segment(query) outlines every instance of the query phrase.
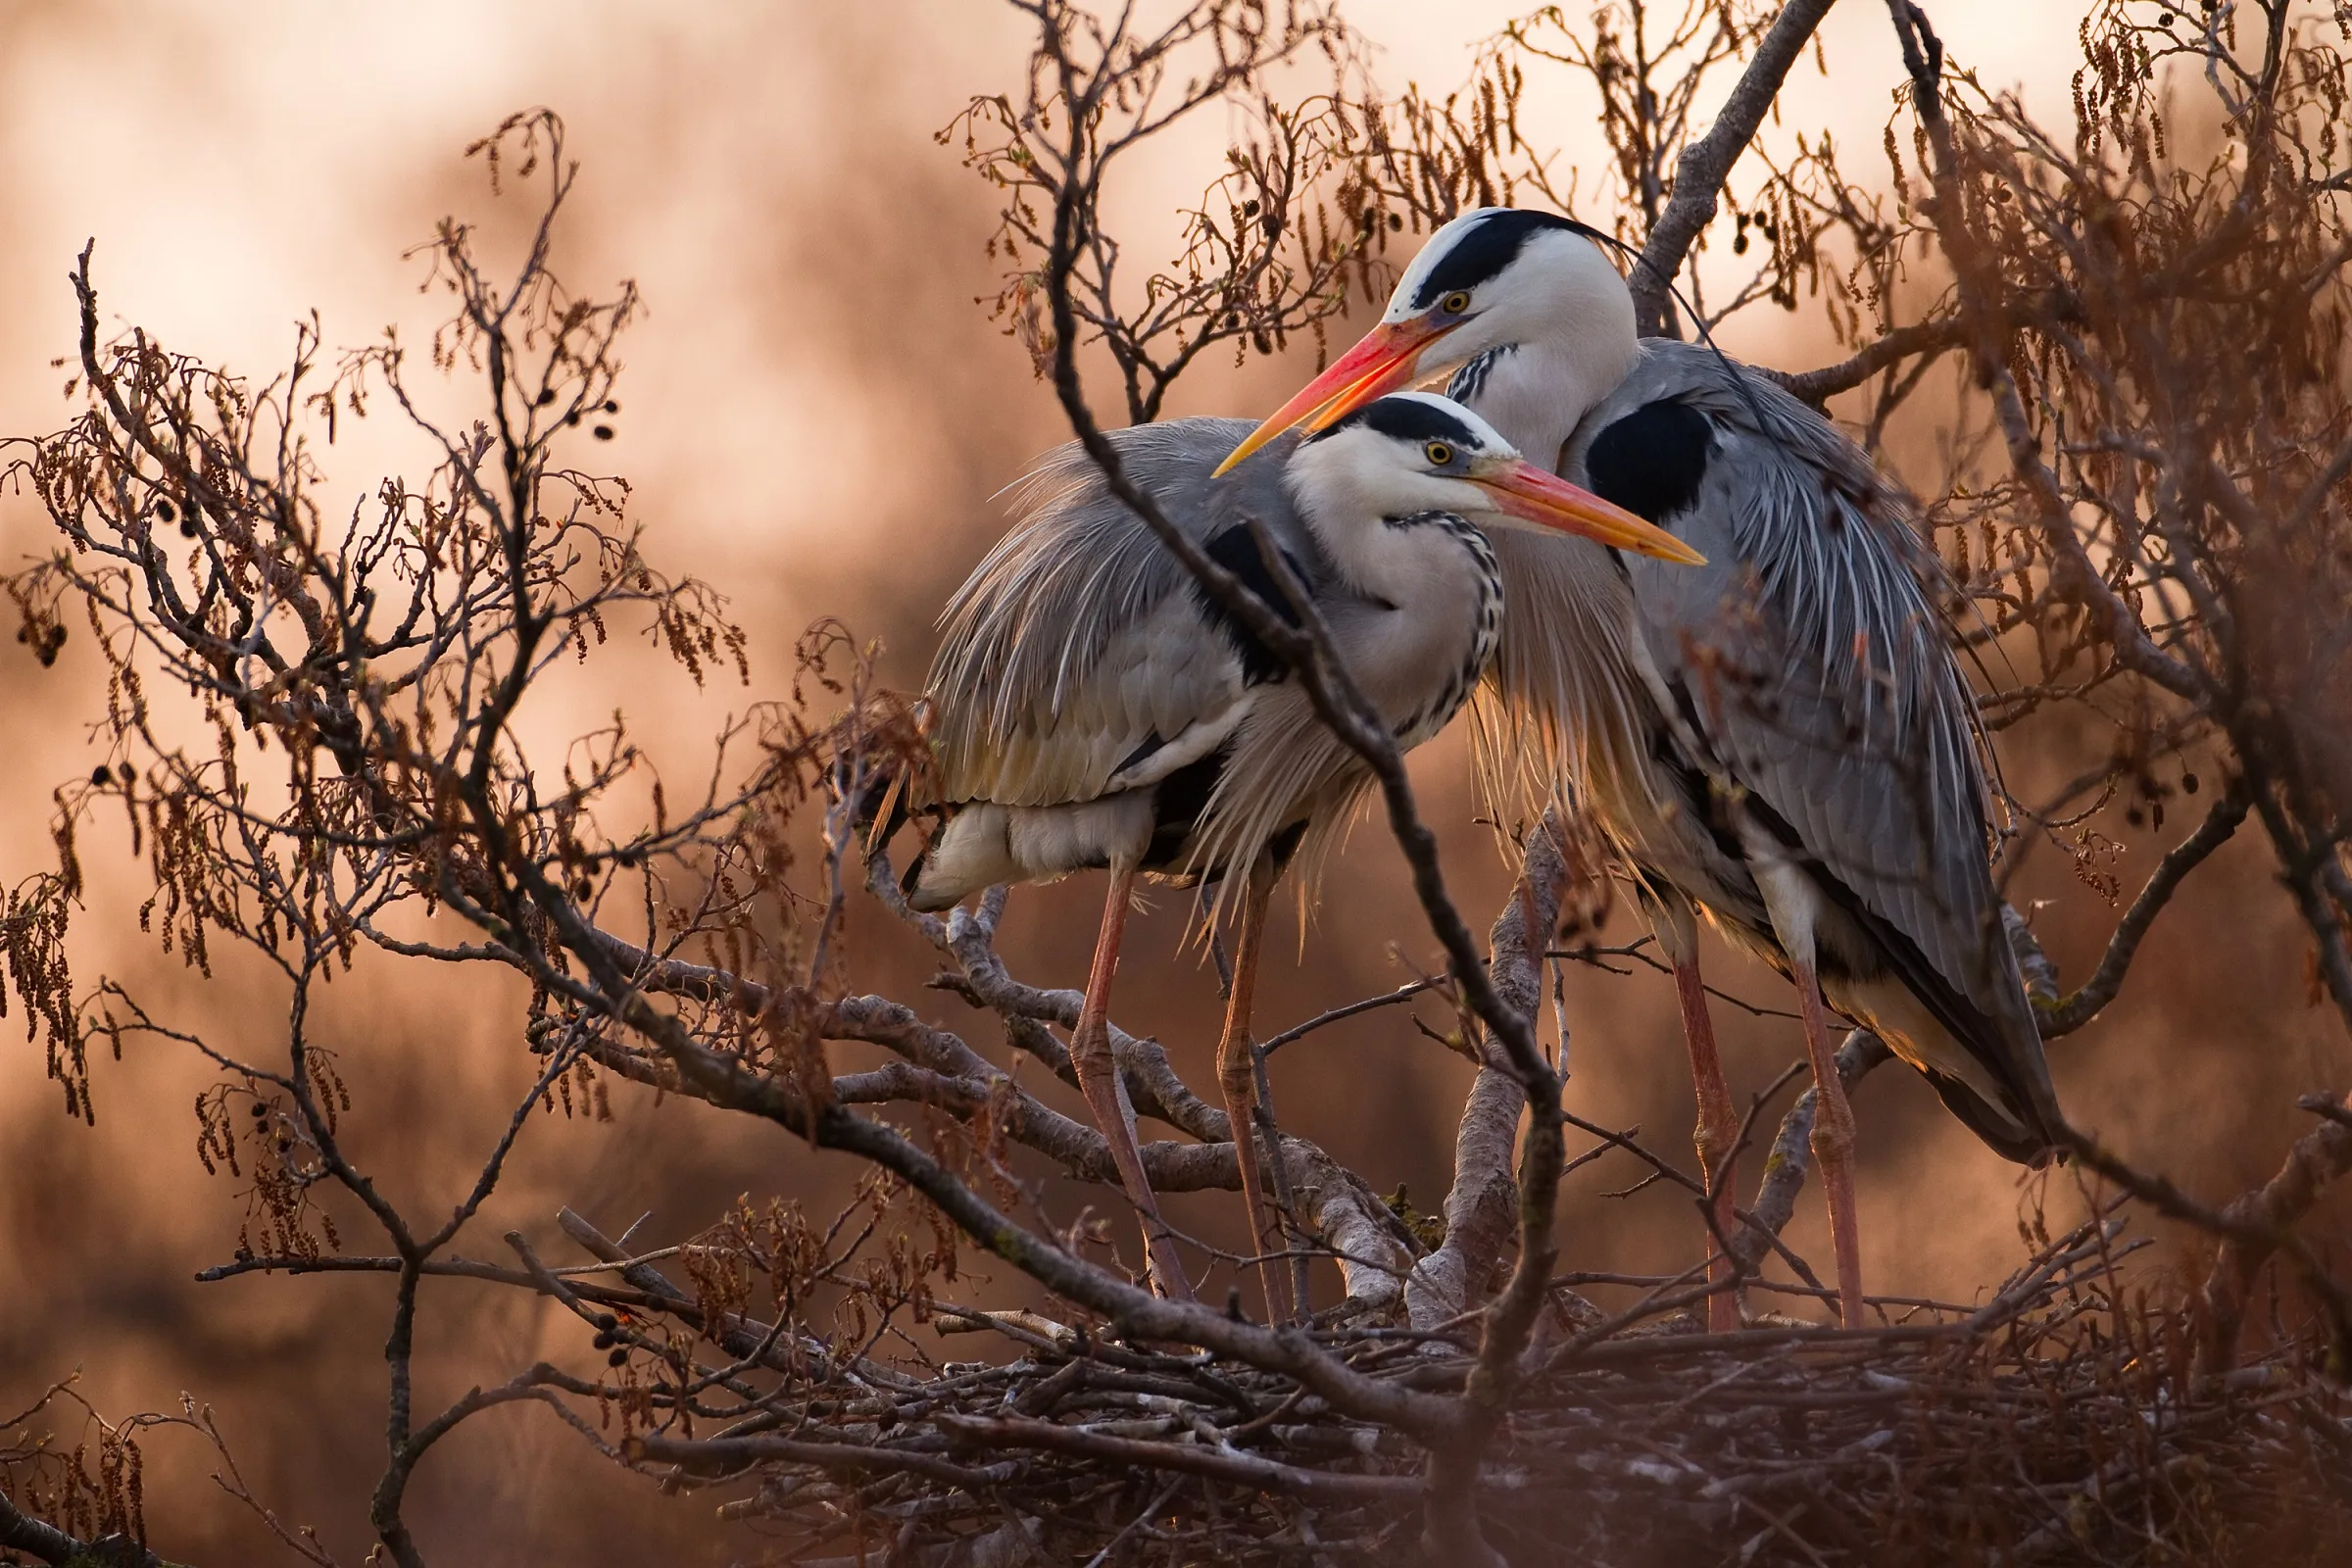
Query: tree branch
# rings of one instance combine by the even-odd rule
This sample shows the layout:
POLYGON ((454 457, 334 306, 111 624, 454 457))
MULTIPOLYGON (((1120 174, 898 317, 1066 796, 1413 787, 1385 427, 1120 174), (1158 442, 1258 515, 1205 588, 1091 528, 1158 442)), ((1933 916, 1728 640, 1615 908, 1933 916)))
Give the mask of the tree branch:
POLYGON ((2041 1009, 2040 1030, 2045 1041, 2070 1033, 2090 1021, 2119 994, 2142 940, 2188 874, 2230 838, 2249 812, 2250 801, 2243 780, 2232 780, 2197 830, 2165 856, 2117 926, 2095 972, 2081 988, 2041 1009))
MULTIPOLYGON (((2292 1145, 2279 1170, 2264 1186, 2233 1200, 2224 1211, 2229 1218, 2254 1231, 2282 1236, 2313 1207, 2328 1184, 2352 1171, 2352 1097, 2315 1096, 2306 1099, 2305 1105, 2328 1119, 2292 1145)), ((2203 1318, 2198 1366, 2206 1375, 2218 1375, 2234 1365, 2247 1302, 2261 1269, 2278 1248, 2257 1234, 2230 1236, 2223 1241, 2201 1295, 2203 1318)))
MULTIPOLYGON (((1501 1559, 1482 1541, 1475 1500, 1478 1470, 1520 1380, 1519 1363, 1538 1314, 1548 1299, 1557 1249, 1552 1227, 1564 1152, 1556 1079, 1546 1070, 1548 1112, 1524 1073, 1519 1096, 1506 1097, 1502 1068, 1511 1065, 1489 1039, 1481 1053, 1495 1063, 1481 1069, 1457 1135, 1455 1187, 1446 1199, 1447 1245, 1412 1279, 1430 1285, 1429 1299, 1413 1313, 1414 1327, 1434 1327, 1448 1300, 1455 1315, 1472 1307, 1501 1250, 1513 1190, 1507 1165, 1522 1102, 1533 1114, 1516 1186, 1520 1257, 1502 1296, 1488 1312, 1476 1360, 1464 1392, 1465 1410, 1458 1435, 1429 1456, 1424 1545, 1433 1555, 1462 1553, 1499 1568, 1501 1559)), ((1541 1004, 1544 957, 1570 874, 1559 814, 1552 808, 1529 836, 1516 894, 1493 926, 1493 974, 1500 999, 1519 1017, 1534 1018, 1541 1004)))
MULTIPOLYGON (((1446 1226, 1444 1245, 1416 1264, 1404 1287, 1409 1320, 1415 1329, 1433 1329, 1480 1306, 1491 1276, 1510 1243, 1519 1203, 1511 1160, 1526 1098, 1495 1041, 1482 1035, 1479 1045, 1482 1063, 1458 1120, 1452 1185, 1442 1207, 1446 1226)), ((1566 873, 1558 846, 1557 810, 1547 810, 1528 842, 1521 877, 1491 931, 1492 966, 1498 987, 1513 1004, 1532 1012, 1540 1003, 1542 957, 1555 921, 1566 873)))
POLYGON ((1686 148, 1677 160, 1672 195, 1647 238, 1629 278, 1641 332, 1645 336, 1677 336, 1670 286, 1696 238, 1716 215, 1722 185, 1767 116, 1780 90, 1834 0, 1788 0, 1766 33, 1708 132, 1686 148))
POLYGON ((1422 1491, 1422 1483, 1409 1477, 1364 1476, 1306 1470, 1236 1450, 1141 1440, 1085 1431, 1050 1422, 1017 1417, 972 1417, 943 1414, 932 1418, 937 1425, 978 1446, 1035 1447, 1127 1466, 1180 1471, 1255 1489, 1336 1500, 1366 1501, 1411 1498, 1422 1491))
POLYGON ((0 1548, 27 1552, 55 1568, 178 1568, 123 1535, 116 1535, 86 1543, 18 1509, 5 1493, 0 1493, 0 1548))

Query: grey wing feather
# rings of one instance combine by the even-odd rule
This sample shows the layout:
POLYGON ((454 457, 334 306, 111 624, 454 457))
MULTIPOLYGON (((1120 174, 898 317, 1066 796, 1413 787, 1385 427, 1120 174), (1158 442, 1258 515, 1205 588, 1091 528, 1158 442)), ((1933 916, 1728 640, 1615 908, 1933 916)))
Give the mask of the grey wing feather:
POLYGON ((1631 376, 1582 428, 1580 442, 1646 403, 1672 396, 1708 416, 1716 442, 1696 497, 1673 526, 1710 561, 1700 569, 1628 559, 1642 643, 1679 716, 1701 733, 1717 768, 1774 813, 1802 850, 1908 944, 1934 975, 1905 977, 1932 1006, 1936 976, 1994 1028, 1949 1025, 2040 1110, 2054 1107, 2034 1023, 2006 937, 1987 862, 1988 802, 1978 715, 1924 582, 1940 569, 1913 530, 1911 506, 1846 439, 1776 386, 1736 372, 1706 348, 1653 342, 1631 376))
MULTIPOLYGON (((941 615, 942 640, 927 682, 946 796, 1026 806, 1058 805, 1147 784, 1208 752, 1238 723, 1249 703, 1241 662, 1230 639, 1213 632, 1185 570, 1137 516, 1111 497, 1097 466, 1074 442, 1046 455, 1012 489, 1014 522, 953 597, 941 615)), ((1247 420, 1188 417, 1110 433, 1126 471, 1175 524, 1201 542, 1252 515, 1302 561, 1319 560, 1280 481, 1292 442, 1274 442, 1220 481, 1209 478, 1216 464, 1253 428, 1247 420)))

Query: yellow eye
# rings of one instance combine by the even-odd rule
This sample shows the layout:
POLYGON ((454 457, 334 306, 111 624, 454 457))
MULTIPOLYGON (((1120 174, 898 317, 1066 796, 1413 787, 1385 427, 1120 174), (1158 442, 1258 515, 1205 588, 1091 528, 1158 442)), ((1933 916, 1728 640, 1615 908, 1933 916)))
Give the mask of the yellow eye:
POLYGON ((1446 296, 1441 302, 1441 311, 1447 315, 1458 316, 1468 314, 1472 302, 1468 292, 1457 290, 1446 296))
POLYGON ((1431 466, 1442 467, 1449 466, 1454 460, 1454 452, 1450 445, 1442 441, 1432 441, 1425 446, 1425 455, 1431 466))

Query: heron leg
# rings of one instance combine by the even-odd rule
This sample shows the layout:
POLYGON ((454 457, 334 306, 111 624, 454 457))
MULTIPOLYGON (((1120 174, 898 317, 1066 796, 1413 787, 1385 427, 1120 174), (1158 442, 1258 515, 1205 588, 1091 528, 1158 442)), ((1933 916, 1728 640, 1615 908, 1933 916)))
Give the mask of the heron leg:
POLYGON ((1276 874, 1270 862, 1261 858, 1250 870, 1244 893, 1226 1015, 1217 1053, 1217 1073, 1236 1152, 1253 1245, 1260 1257, 1257 1270, 1270 1322, 1291 1322, 1292 1309, 1282 1265, 1271 1256, 1284 1249, 1280 1216, 1268 1200, 1257 1156, 1254 1063, 1250 1031, 1252 997, 1267 905, 1276 874))
POLYGON ((1809 1142, 1820 1173, 1831 1221, 1841 1323, 1847 1327, 1862 1327, 1865 1311, 1860 1270, 1856 1203, 1852 1159, 1856 1139, 1853 1115, 1838 1072, 1830 1025, 1813 964, 1794 964, 1794 975, 1816 1090, 1816 1112, 1809 1142))
MULTIPOLYGON (((1721 1064, 1696 956, 1677 956, 1672 966, 1692 1073, 1697 1111, 1694 1141, 1704 1178, 1713 1194, 1714 1224, 1709 1239, 1710 1251, 1727 1244, 1736 1227, 1734 1174, 1731 1166, 1740 1125, 1721 1064)), ((1740 1326, 1738 1293, 1723 1288, 1707 1298, 1707 1326, 1710 1333, 1732 1332, 1740 1326)), ((1734 1266, 1730 1257, 1718 1254, 1710 1264, 1709 1283, 1721 1287, 1731 1280, 1734 1266)))
POLYGON ((1131 902, 1135 872, 1130 864, 1112 868, 1110 887, 1081 1012, 1070 1043, 1071 1064, 1098 1127, 1105 1140, 1126 1192, 1141 1216, 1151 1276, 1159 1294, 1174 1300, 1197 1300, 1184 1270, 1173 1236, 1161 1218, 1144 1168, 1108 1035, 1108 997, 1131 902))

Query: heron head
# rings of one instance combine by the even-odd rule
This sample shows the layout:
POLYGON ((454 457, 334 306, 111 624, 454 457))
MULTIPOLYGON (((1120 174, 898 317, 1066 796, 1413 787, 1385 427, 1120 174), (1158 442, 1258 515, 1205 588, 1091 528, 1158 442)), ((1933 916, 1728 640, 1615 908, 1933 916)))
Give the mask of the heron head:
POLYGON ((1320 432, 1375 399, 1429 377, 1450 371, 1493 350, 1554 342, 1574 356, 1593 360, 1594 398, 1630 370, 1636 346, 1634 307, 1626 284, 1587 226, 1551 213, 1484 207, 1441 226, 1402 275, 1378 325, 1272 416, 1224 461, 1222 474, 1273 437, 1294 427, 1320 432))
POLYGON ((1439 394, 1407 391, 1376 399, 1340 417, 1298 447, 1285 470, 1294 498, 1310 520, 1343 515, 1376 518, 1443 512, 1480 521, 1569 532, 1611 546, 1685 564, 1701 564, 1704 559, 1669 532, 1522 459, 1512 446, 1476 414, 1439 394))

